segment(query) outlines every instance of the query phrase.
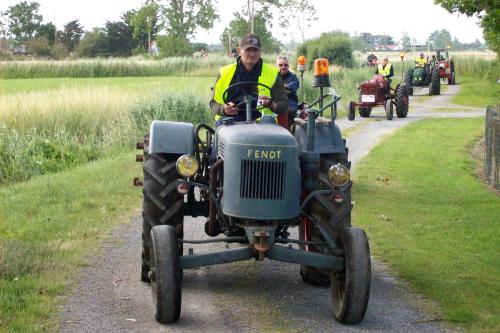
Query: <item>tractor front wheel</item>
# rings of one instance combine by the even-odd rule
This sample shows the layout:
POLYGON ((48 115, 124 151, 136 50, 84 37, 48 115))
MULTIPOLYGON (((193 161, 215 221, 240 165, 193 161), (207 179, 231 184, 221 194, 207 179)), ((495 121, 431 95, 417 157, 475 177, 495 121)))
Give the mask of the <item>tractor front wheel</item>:
POLYGON ((355 109, 354 102, 350 101, 348 105, 348 115, 347 113, 348 120, 352 121, 355 120, 355 109))
POLYGON ((168 225, 160 225, 152 228, 151 233, 150 253, 151 257, 151 271, 150 276, 151 280, 152 294, 156 309, 156 318, 159 323, 173 323, 179 320, 181 310, 182 268, 181 270, 179 248, 177 244, 177 233, 174 226, 168 225))
POLYGON ((364 318, 369 298, 371 278, 371 268, 370 251, 367 237, 365 232, 361 229, 350 227, 346 227, 341 229, 338 235, 337 243, 344 251, 344 271, 340 272, 332 272, 331 277, 331 287, 333 306, 333 313, 336 321, 346 324, 354 324, 358 323, 364 318))
POLYGON ((393 118, 393 104, 391 99, 387 99, 385 107, 386 115, 387 120, 392 120, 393 118))
MULTIPOLYGON (((150 264, 150 237, 151 229, 155 226, 164 224, 173 226, 176 229, 178 238, 183 238, 183 217, 182 212, 183 196, 178 193, 176 184, 178 176, 176 169, 176 163, 178 156, 170 154, 148 154, 149 146, 145 144, 144 165, 143 169, 144 173, 143 194, 143 209, 142 213, 143 219, 142 242, 143 243, 142 258, 141 280, 145 282, 150 282, 149 276, 150 264)), ((182 244, 180 248, 182 251, 182 244)))

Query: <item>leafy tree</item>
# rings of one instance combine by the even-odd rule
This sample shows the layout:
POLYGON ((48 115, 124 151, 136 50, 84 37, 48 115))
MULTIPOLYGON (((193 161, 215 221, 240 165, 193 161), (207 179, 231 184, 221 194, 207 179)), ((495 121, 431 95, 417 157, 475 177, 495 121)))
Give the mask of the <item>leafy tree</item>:
POLYGON ((126 19, 133 30, 133 38, 140 40, 141 44, 146 50, 150 50, 151 41, 155 39, 158 32, 163 24, 160 5, 153 1, 149 1, 136 11, 130 11, 125 14, 126 19))
POLYGON ((174 36, 179 40, 183 40, 187 41, 194 33, 198 28, 209 29, 213 27, 213 22, 219 18, 214 5, 216 0, 167 0, 165 5, 163 7, 163 12, 165 20, 165 28, 168 34, 174 36))
POLYGON ((69 51, 73 51, 78 44, 82 38, 84 31, 78 19, 67 22, 63 27, 63 31, 58 34, 58 39, 66 46, 69 51))
POLYGON ((55 41, 56 30, 56 26, 52 23, 48 23, 40 25, 36 33, 36 38, 42 38, 46 40, 50 46, 54 45, 55 41))
MULTIPOLYGON (((226 50, 229 51, 228 35, 231 35, 231 43, 232 51, 237 48, 241 39, 250 32, 248 23, 245 17, 244 17, 239 13, 234 13, 235 18, 229 23, 229 27, 226 27, 221 36, 220 39, 226 50)), ((254 19, 254 33, 260 38, 263 49, 267 52, 279 52, 281 45, 277 39, 273 37, 266 25, 267 20, 264 17, 265 9, 256 13, 254 19)))
POLYGON ((364 32, 360 34, 360 37, 362 41, 368 50, 374 49, 376 41, 375 36, 370 33, 364 32))
POLYGON ((109 55, 109 51, 107 43, 108 42, 106 34, 101 30, 103 29, 95 28, 91 31, 86 33, 83 38, 78 45, 75 50, 79 57, 104 57, 109 55))
POLYGON ((192 48, 189 42, 185 39, 177 36, 173 34, 171 34, 164 36, 158 36, 158 45, 160 49, 160 56, 163 57, 184 56, 191 55, 193 52, 192 48))
POLYGON ((105 26, 105 31, 107 39, 107 43, 110 56, 129 56, 132 54, 132 50, 136 48, 138 43, 133 37, 133 31, 131 27, 124 22, 120 21, 116 22, 112 22, 108 21, 105 26))
POLYGON ((433 47, 435 49, 444 49, 448 47, 451 43, 452 39, 451 35, 447 30, 443 29, 441 30, 437 30, 431 33, 427 40, 427 43, 430 43, 433 47))
POLYGON ((400 42, 399 43, 403 51, 409 51, 411 48, 412 42, 410 37, 406 31, 404 31, 401 36, 400 42))
POLYGON ((23 1, 15 5, 9 7, 7 11, 3 12, 3 14, 6 18, 8 29, 9 33, 19 42, 23 42, 34 37, 37 30, 40 27, 43 17, 38 13, 40 5, 36 2, 31 2, 23 1))
POLYGON ((500 8, 497 0, 435 0, 435 3, 439 4, 451 13, 458 12, 469 16, 476 16, 481 20, 480 24, 483 29, 484 37, 491 49, 497 53, 497 57, 500 57, 500 8))
POLYGON ((392 36, 388 35, 376 35, 375 38, 375 44, 380 47, 389 45, 393 45, 396 44, 393 39, 392 36))
POLYGON ((306 55, 312 65, 313 60, 322 57, 327 58, 331 64, 335 64, 347 67, 352 67, 354 64, 354 60, 352 56, 352 42, 349 34, 341 31, 333 31, 335 32, 322 33, 318 38, 307 40, 305 44, 300 45, 297 51, 297 54, 302 54, 306 55))
POLYGON ((283 29, 286 29, 293 25, 299 29, 303 44, 305 41, 306 29, 310 27, 312 22, 318 19, 316 15, 316 8, 309 1, 305 0, 283 0, 283 2, 281 5, 286 11, 286 15, 280 16, 280 24, 283 29))
POLYGON ((356 34, 351 38, 352 44, 353 51, 354 50, 362 51, 363 52, 368 50, 368 48, 364 42, 360 35, 356 34))

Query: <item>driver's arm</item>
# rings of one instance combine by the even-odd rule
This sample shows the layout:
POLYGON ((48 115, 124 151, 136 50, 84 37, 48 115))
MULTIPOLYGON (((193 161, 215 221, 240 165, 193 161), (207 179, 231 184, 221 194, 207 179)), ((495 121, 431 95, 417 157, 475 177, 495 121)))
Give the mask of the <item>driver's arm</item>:
POLYGON ((274 99, 272 105, 269 107, 277 114, 283 114, 287 113, 289 105, 287 96, 283 81, 279 75, 277 75, 277 78, 274 84, 271 88, 271 91, 274 99))

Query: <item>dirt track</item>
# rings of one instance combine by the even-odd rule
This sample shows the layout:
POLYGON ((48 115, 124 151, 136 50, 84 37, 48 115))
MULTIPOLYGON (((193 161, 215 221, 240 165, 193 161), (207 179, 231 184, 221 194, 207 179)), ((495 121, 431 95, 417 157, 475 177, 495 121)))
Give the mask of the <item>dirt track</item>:
MULTIPOLYGON (((78 285, 63 311, 61 327, 63 332, 223 332, 274 331, 327 332, 447 332, 434 315, 425 312, 418 307, 420 296, 410 293, 403 283, 394 278, 386 267, 373 258, 371 295, 366 316, 361 324, 354 326, 343 326, 332 320, 331 312, 330 289, 310 286, 301 281, 298 266, 269 261, 260 262, 250 261, 184 271, 182 315, 178 323, 168 326, 159 325, 154 319, 154 312, 149 285, 139 282, 141 239, 141 221, 139 215, 129 223, 115 230, 112 237, 103 247, 107 249, 105 255, 96 259, 95 263, 83 271, 78 285)), ((410 122, 430 117, 468 117, 484 115, 484 110, 456 106, 448 103, 449 97, 458 91, 458 86, 450 86, 442 95, 429 98, 412 97, 408 118, 387 121, 383 109, 376 109, 371 118, 361 119, 357 116, 355 122, 339 121, 341 129, 363 125, 347 139, 354 174, 357 166, 364 156, 385 137, 410 122)), ((190 239, 204 237, 203 227, 204 219, 187 218, 185 222, 185 237, 190 239)), ((423 94, 426 90, 415 89, 415 94, 423 94)), ((195 252, 202 247, 196 246, 195 252)))

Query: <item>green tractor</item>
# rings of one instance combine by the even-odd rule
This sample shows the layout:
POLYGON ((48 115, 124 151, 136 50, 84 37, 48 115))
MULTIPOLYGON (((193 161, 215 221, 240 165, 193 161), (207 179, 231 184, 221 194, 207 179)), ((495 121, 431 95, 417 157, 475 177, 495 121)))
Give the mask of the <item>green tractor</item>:
POLYGON ((413 95, 413 87, 422 87, 429 86, 429 95, 440 95, 440 75, 439 70, 430 64, 425 64, 424 68, 416 66, 415 68, 408 70, 404 78, 404 82, 406 87, 409 95, 413 95))
MULTIPOLYGON (((329 86, 327 59, 319 59, 326 63, 327 72, 320 75, 316 85, 320 90, 320 98, 302 109, 301 118, 296 118, 291 130, 276 124, 257 123, 251 120, 252 102, 266 86, 258 83, 240 82, 245 107, 247 120, 235 123, 234 118, 225 118, 222 125, 215 129, 203 123, 195 128, 192 124, 157 120, 152 122, 149 133, 138 147, 145 152, 136 159, 143 162, 144 180, 135 179, 135 185, 143 185, 142 280, 151 283, 156 310, 156 319, 161 323, 174 323, 180 318, 183 270, 250 259, 261 260, 267 259, 302 265, 300 271, 303 282, 330 286, 334 319, 344 324, 356 324, 364 318, 369 296, 371 269, 368 239, 364 231, 351 225, 351 194, 350 165, 346 143, 335 121, 339 96, 331 90, 328 94, 323 94, 323 89, 329 86), (213 238, 203 239, 185 239, 183 230, 186 216, 206 216, 205 233, 213 238), (191 244, 217 243, 238 244, 210 252, 195 252, 191 244), (289 237, 289 228, 298 228, 299 236, 296 240, 289 237), (329 110, 332 119, 323 118, 322 113, 329 110)), ((225 101, 229 87, 224 94, 225 101)))

